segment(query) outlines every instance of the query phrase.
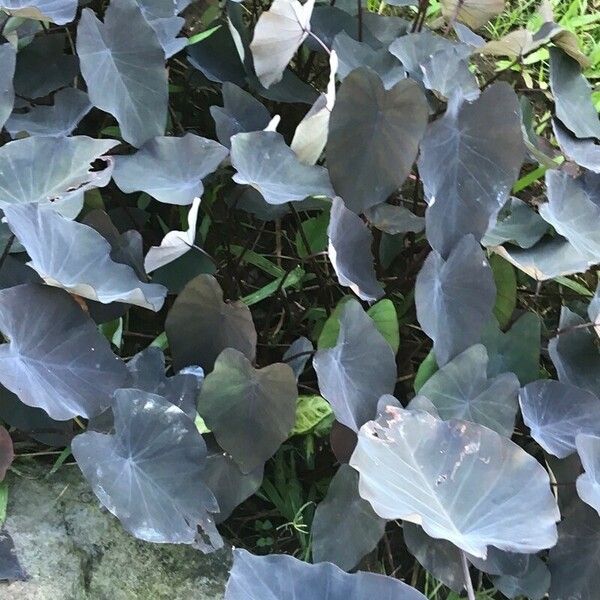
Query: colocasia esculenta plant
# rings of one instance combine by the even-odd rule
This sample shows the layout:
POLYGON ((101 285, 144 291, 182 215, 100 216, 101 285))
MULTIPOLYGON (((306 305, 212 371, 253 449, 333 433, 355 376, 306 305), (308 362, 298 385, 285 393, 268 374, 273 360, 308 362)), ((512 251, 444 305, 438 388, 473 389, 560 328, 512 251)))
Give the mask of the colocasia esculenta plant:
POLYGON ((226 599, 422 599, 423 572, 473 600, 478 581, 510 598, 598 599, 600 591, 600 327, 600 293, 570 303, 569 289, 588 291, 600 253, 600 123, 583 70, 589 65, 573 34, 555 22, 548 4, 539 7, 541 27, 490 41, 479 33, 503 8, 503 0, 441 0, 441 16, 425 24, 429 1, 389 0, 396 13, 377 14, 354 2, 213 2, 177 0, 1 0, 0 33, 0 329, 5 341, 0 347, 0 459, 3 475, 23 440, 69 450, 99 500, 133 536, 151 542, 188 544, 210 553, 224 544, 218 526, 261 488, 264 471, 284 445, 309 434, 330 472, 329 488, 313 498, 309 544, 299 553, 236 550, 226 599), (485 74, 497 56, 516 63, 539 49, 546 50, 549 88, 539 99, 520 93, 512 70, 485 74), (400 567, 385 575, 366 572, 364 557, 381 551, 398 555, 400 567), (534 172, 535 194, 514 184, 534 172), (545 290, 560 290, 557 305, 542 305, 545 290), (533 125, 550 106, 543 137, 533 125))

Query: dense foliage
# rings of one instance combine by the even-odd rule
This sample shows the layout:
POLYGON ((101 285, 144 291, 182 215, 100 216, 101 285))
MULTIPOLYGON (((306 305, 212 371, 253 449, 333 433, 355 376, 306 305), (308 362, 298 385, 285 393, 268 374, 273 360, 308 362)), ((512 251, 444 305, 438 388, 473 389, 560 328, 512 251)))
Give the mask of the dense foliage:
MULTIPOLYGON (((97 497, 132 535, 149 542, 188 544, 210 553, 228 540, 249 550, 236 550, 226 599, 287 598, 314 600, 435 597, 443 586, 470 595, 586 600, 596 598, 600 575, 600 295, 592 267, 600 262, 600 121, 585 71, 591 64, 572 32, 556 22, 549 3, 539 6, 537 29, 518 29, 489 40, 481 29, 504 8, 503 0, 441 0, 438 10, 427 1, 391 0, 372 13, 358 3, 275 0, 272 4, 178 0, 91 0, 1 0, 0 25, 0 333, 0 477, 9 469, 22 474, 31 455, 57 458, 49 470, 77 464, 97 497), (550 86, 522 87, 519 65, 538 52, 550 86)), ((2 535, 0 579, 17 573, 10 535, 2 535)), ((11 488, 0 482, 1 513, 11 488)))

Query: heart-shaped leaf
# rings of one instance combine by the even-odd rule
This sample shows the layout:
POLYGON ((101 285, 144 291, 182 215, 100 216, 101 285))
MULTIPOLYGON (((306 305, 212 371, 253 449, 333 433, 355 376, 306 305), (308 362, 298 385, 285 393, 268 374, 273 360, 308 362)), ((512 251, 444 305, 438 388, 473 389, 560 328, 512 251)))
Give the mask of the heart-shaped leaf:
POLYGON ((6 218, 11 229, 26 249, 31 259, 31 265, 46 282, 86 298, 104 303, 125 302, 158 311, 163 305, 167 291, 162 285, 141 282, 131 266, 114 262, 111 258, 111 246, 98 232, 84 224, 69 220, 54 211, 41 209, 35 204, 10 205, 4 208, 6 218), (69 256, 71 260, 65 260, 64 256, 69 256))
POLYGON ((121 190, 127 193, 143 191, 161 202, 168 204, 187 205, 191 204, 194 198, 202 196, 204 188, 201 180, 214 171, 228 154, 227 150, 217 142, 189 133, 181 137, 157 137, 149 141, 134 155, 118 157, 115 162, 113 178, 121 190))
POLYGON ((596 345, 596 335, 589 327, 585 327, 586 321, 563 305, 561 309, 558 332, 548 343, 548 350, 560 381, 587 390, 596 396, 600 395, 600 354, 596 345))
POLYGON ((2 8, 10 13, 14 13, 16 16, 46 21, 50 21, 58 25, 64 25, 73 21, 75 17, 77 9, 77 4, 76 0, 2 0, 2 8))
POLYGON ((327 163, 333 186, 348 208, 357 213, 386 200, 388 196, 398 189, 410 172, 426 127, 428 116, 427 102, 423 93, 415 82, 410 80, 399 81, 391 90, 386 90, 379 76, 370 69, 360 67, 347 76, 338 90, 336 102, 330 117, 327 147, 327 163))
POLYGON ((347 574, 331 563, 309 564, 288 555, 255 556, 244 550, 236 549, 234 553, 234 563, 226 589, 225 600, 252 600, 256 598, 265 599, 269 598, 278 599, 288 598, 296 600, 362 600, 368 598, 403 600, 425 600, 425 596, 413 588, 397 579, 373 573, 360 572, 353 574, 347 574))
POLYGON ((487 23, 493 17, 500 14, 504 10, 505 0, 442 0, 442 13, 446 20, 451 23, 457 20, 474 29, 478 29, 487 23))
POLYGON ((233 83, 225 82, 222 86, 223 107, 217 106, 210 106, 210 112, 215 122, 217 138, 224 147, 231 148, 231 137, 238 133, 264 130, 271 118, 267 109, 256 99, 252 95, 233 83))
POLYGON ((231 514, 235 508, 259 490, 263 480, 263 464, 247 474, 242 473, 235 461, 228 455, 220 450, 209 454, 206 460, 204 474, 204 481, 216 498, 219 508, 219 514, 215 515, 217 524, 225 521, 231 514))
POLYGON ((29 406, 42 408, 55 420, 66 420, 76 416, 90 417, 98 414, 108 406, 114 390, 125 384, 127 374, 125 366, 112 352, 106 339, 98 331, 92 320, 82 311, 80 306, 63 290, 34 284, 27 284, 0 291, 0 330, 11 342, 0 346, 0 382, 29 406))
POLYGON ((330 183, 328 173, 323 167, 304 164, 298 158, 294 151, 286 145, 282 135, 273 131, 259 131, 261 132, 239 133, 231 138, 231 162, 237 173, 232 177, 237 183, 249 185, 258 190, 269 204, 281 204, 293 201, 299 201, 313 195, 319 195, 331 197, 335 195, 330 183))
POLYGON ((464 351, 437 371, 419 390, 419 394, 428 398, 434 405, 442 419, 460 419, 484 425, 505 436, 511 437, 518 405, 519 381, 513 373, 505 373, 489 379, 487 374, 488 356, 484 345, 477 344, 464 351))
POLYGON ((548 474, 538 462, 510 440, 483 426, 465 421, 442 421, 427 413, 388 406, 381 417, 364 425, 359 432, 358 443, 349 464, 360 472, 359 489, 361 496, 371 503, 377 514, 386 519, 403 519, 420 524, 430 536, 448 540, 473 556, 485 558, 488 545, 509 551, 529 553, 553 546, 557 538, 555 522, 561 517, 550 489, 548 474))
POLYGON ((569 56, 562 50, 558 48, 550 48, 550 86, 553 93, 557 118, 578 138, 600 138, 600 119, 591 99, 591 86, 581 72, 581 67, 578 62, 569 56))
POLYGON ((191 418, 195 420, 197 399, 204 377, 203 370, 199 367, 187 367, 175 375, 167 377, 165 373, 165 358, 161 348, 150 346, 134 356, 126 365, 130 375, 128 385, 133 388, 146 392, 159 395, 178 407, 191 418))
POLYGON ((575 439, 575 445, 585 471, 583 474, 578 477, 576 484, 578 495, 584 502, 592 507, 600 514, 600 437, 597 435, 592 435, 588 433, 578 433, 575 439))
POLYGON ((86 93, 74 88, 66 88, 57 92, 54 96, 54 106, 34 105, 27 113, 21 114, 14 113, 6 123, 6 128, 13 138, 23 131, 31 135, 52 136, 69 136, 77 126, 83 117, 91 110, 92 106, 86 93))
POLYGON ((15 72, 16 62, 16 52, 10 43, 0 44, 0 128, 5 124, 11 113, 13 108, 15 95, 14 92, 13 80, 15 72))
POLYGON ((160 396, 131 389, 121 389, 116 392, 112 407, 115 421, 115 433, 109 435, 96 432, 86 432, 77 436, 71 444, 73 454, 79 466, 101 503, 120 520, 124 528, 140 539, 151 542, 192 544, 207 553, 223 545, 210 513, 218 512, 217 501, 202 479, 206 458, 206 446, 193 421, 178 408, 160 396))
POLYGON ((115 116, 124 139, 138 148, 152 138, 163 134, 166 126, 168 102, 167 72, 164 65, 164 53, 156 34, 144 16, 136 0, 115 0, 109 4, 104 17, 104 23, 98 20, 91 9, 84 9, 79 22, 77 36, 77 52, 81 65, 81 71, 87 85, 90 101, 97 107, 115 116))
POLYGON ((266 88, 281 81, 284 70, 310 31, 310 22, 315 0, 309 0, 303 5, 297 0, 274 0, 269 9, 261 14, 254 30, 254 36, 250 47, 254 61, 255 72, 262 85, 266 88))
POLYGON ((14 204, 37 203, 43 206, 52 203, 54 209, 72 218, 78 214, 83 204, 83 192, 89 189, 104 186, 109 182, 112 170, 110 165, 102 171, 92 171, 90 164, 99 159, 119 142, 113 140, 98 140, 83 136, 63 138, 32 137, 7 143, 0 148, 0 209, 14 204))
POLYGON ((198 401, 198 411, 216 438, 220 446, 231 455, 244 473, 249 473, 261 465, 274 454, 293 428, 295 419, 296 400, 298 396, 294 373, 288 365, 275 363, 257 371, 242 353, 232 348, 226 348, 216 359, 213 370, 205 379, 198 401))
POLYGON ((346 571, 353 569, 364 556, 376 547, 384 532, 386 521, 375 514, 370 504, 358 494, 358 473, 348 465, 342 464, 332 479, 325 497, 316 508, 311 529, 313 558, 314 562, 331 562, 346 571))
POLYGON ((434 249, 427 258, 417 278, 415 289, 415 301, 418 320, 426 334, 434 340, 434 349, 438 365, 442 366, 457 355, 479 341, 482 330, 491 317, 496 295, 496 290, 491 270, 483 252, 473 236, 469 235, 461 239, 445 261, 434 249))
POLYGON ((518 176, 525 153, 519 115, 518 99, 511 87, 504 83, 497 83, 487 88, 478 99, 471 103, 463 101, 459 95, 451 100, 444 116, 431 124, 423 138, 418 166, 428 204, 426 216, 428 240, 434 249, 446 256, 462 236, 471 232, 479 241, 508 198, 511 188, 518 176))
POLYGON ((546 172, 546 183, 548 191, 548 203, 540 205, 540 215, 555 228, 557 232, 566 238, 579 254, 591 264, 600 263, 600 235, 593 224, 600 218, 600 175, 588 173, 581 177, 575 179, 563 171, 551 170, 546 172))
POLYGON ((524 385, 538 379, 540 371, 541 327, 541 320, 537 314, 529 312, 518 318, 508 331, 503 332, 495 321, 488 324, 481 335, 481 343, 486 347, 489 358, 487 370, 489 377, 494 377, 502 373, 511 372, 517 376, 521 384, 524 385))
POLYGON ((593 600, 597 597, 597 593, 600 585, 600 519, 593 509, 579 502, 559 526, 559 537, 557 545, 550 551, 548 564, 551 575, 551 582, 549 597, 553 600, 569 600, 576 598, 583 600, 593 600))
POLYGON ((377 330, 373 322, 356 300, 350 300, 344 304, 340 318, 340 330, 336 345, 331 348, 321 349, 315 354, 313 365, 317 375, 321 394, 332 406, 337 420, 356 432, 366 422, 376 415, 377 403, 381 395, 393 393, 396 377, 396 366, 394 353, 389 344, 377 330))
POLYGON ((548 452, 561 459, 576 451, 575 440, 577 433, 588 433, 600 435, 600 400, 594 394, 567 384, 551 380, 541 380, 526 385, 521 391, 519 399, 524 422, 531 430, 532 437, 548 452))
POLYGON ((332 204, 327 234, 329 239, 328 248, 329 258, 341 285, 350 287, 354 293, 363 300, 372 302, 380 298, 385 294, 381 285, 377 280, 373 264, 373 258, 371 249, 373 242, 373 237, 367 226, 360 217, 345 207, 343 200, 336 196, 332 204))
POLYGON ((201 274, 190 281, 178 296, 166 319, 165 328, 172 352, 174 368, 179 369, 191 365, 200 365, 206 372, 210 372, 218 355, 226 348, 236 348, 253 362, 256 352, 257 335, 250 311, 246 305, 239 302, 223 302, 223 292, 215 278, 210 275, 201 274))

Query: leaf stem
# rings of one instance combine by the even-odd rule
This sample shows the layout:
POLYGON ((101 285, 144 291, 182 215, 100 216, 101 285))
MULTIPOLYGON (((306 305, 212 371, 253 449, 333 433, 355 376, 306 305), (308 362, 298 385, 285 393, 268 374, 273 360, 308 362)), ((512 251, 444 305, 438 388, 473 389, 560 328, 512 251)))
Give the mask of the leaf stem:
POLYGON ((469 567, 465 552, 461 550, 460 553, 461 561, 467 594, 469 600, 476 600, 476 598, 470 574, 469 567))
POLYGON ((14 233, 9 236, 9 237, 5 245, 5 247, 0 258, 0 269, 1 269, 6 259, 15 240, 15 235, 14 233))

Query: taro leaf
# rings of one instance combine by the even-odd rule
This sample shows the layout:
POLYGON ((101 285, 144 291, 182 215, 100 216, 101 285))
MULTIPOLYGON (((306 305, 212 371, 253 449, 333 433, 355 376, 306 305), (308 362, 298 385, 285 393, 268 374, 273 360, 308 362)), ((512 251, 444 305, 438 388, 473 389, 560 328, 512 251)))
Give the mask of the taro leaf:
POLYGON ((421 217, 414 215, 411 211, 404 207, 386 203, 382 203, 371 207, 365 211, 365 215, 368 220, 373 226, 382 231, 391 235, 405 234, 409 232, 418 233, 424 230, 425 224, 425 220, 421 217))
POLYGON ((12 111, 15 97, 13 85, 13 80, 15 72, 16 60, 16 51, 10 43, 0 44, 0 130, 4 125, 12 111))
POLYGON ((403 600, 425 600, 425 596, 413 588, 397 579, 373 573, 359 572, 349 575, 331 563, 309 564, 288 555, 276 554, 265 556, 255 556, 244 550, 235 549, 233 566, 225 593, 225 600, 283 599, 304 600, 363 600, 369 598, 403 600))
POLYGON ((405 78, 406 74, 403 67, 396 58, 385 48, 375 49, 366 42, 358 42, 350 36, 343 30, 335 37, 332 48, 337 54, 339 58, 338 78, 342 81, 354 70, 361 67, 369 67, 380 77, 385 89, 388 90, 401 80, 405 78))
POLYGON ((544 239, 530 248, 524 249, 513 246, 500 246, 494 247, 494 251, 522 271, 537 281, 543 281, 575 273, 585 272, 590 266, 588 259, 584 256, 567 240, 561 237, 549 239, 544 239))
POLYGON ((586 473, 579 476, 576 482, 576 486, 579 497, 587 504, 596 510, 600 515, 600 437, 586 433, 579 433, 575 439, 576 448, 586 473))
POLYGON ((293 201, 299 201, 311 195, 332 197, 335 195, 325 168, 301 163, 298 157, 286 144, 282 135, 272 131, 262 131, 258 132, 240 133, 231 138, 231 162, 237 173, 232 177, 238 184, 247 184, 258 190, 269 204, 281 204, 293 201))
POLYGON ((454 357, 472 345, 478 342, 483 328, 491 317, 496 295, 496 291, 492 272, 481 248, 472 235, 463 237, 445 261, 434 249, 427 258, 416 280, 415 299, 418 321, 425 332, 434 342, 434 349, 438 365, 442 366, 454 357))
POLYGON ((498 214, 496 223, 489 227, 482 240, 482 244, 487 247, 500 245, 506 242, 514 243, 522 248, 530 248, 541 239, 548 229, 548 224, 531 208, 523 201, 515 197, 511 197, 498 214))
POLYGON ((19 17, 29 18, 44 21, 49 21, 58 25, 64 25, 73 21, 75 17, 77 9, 77 0, 2 0, 2 9, 9 13, 19 17))
POLYGON ((319 93, 315 88, 301 80, 292 70, 286 69, 283 74, 282 80, 278 83, 273 85, 268 89, 264 88, 257 79, 255 75, 248 75, 250 88, 263 98, 276 102, 285 103, 296 103, 312 104, 317 100, 319 93))
POLYGON ((487 23, 493 17, 497 16, 504 10, 505 0, 442 0, 442 13, 445 18, 450 24, 457 20, 462 23, 473 29, 478 29, 487 23))
POLYGON ((399 325, 397 312, 394 303, 389 299, 382 299, 369 308, 367 312, 368 316, 373 320, 378 330, 386 340, 394 352, 395 355, 398 352, 400 341, 399 325))
POLYGON ((600 586, 600 520, 596 511, 583 503, 579 502, 560 524, 558 529, 559 537, 557 545, 550 551, 548 565, 551 575, 551 584, 549 594, 550 600, 595 600, 598 596, 598 590, 600 586))
POLYGON ((596 173, 600 173, 600 146, 592 139, 579 139, 572 135, 558 120, 553 119, 552 123, 553 131, 561 150, 565 156, 579 165, 596 173))
POLYGON ((91 9, 84 9, 78 26, 77 51, 81 65, 81 71, 87 85, 90 101, 97 107, 111 114, 117 119, 123 138, 138 148, 152 138, 163 135, 167 121, 168 95, 167 72, 164 65, 164 53, 156 35, 135 0, 119 0, 110 4, 106 10, 103 23, 98 20, 91 9))
POLYGON ((114 390, 124 384, 127 376, 125 365, 111 352, 108 341, 100 334, 92 320, 82 311, 80 306, 63 290, 34 284, 27 284, 0 291, 0 330, 10 342, 1 346, 0 359, 0 382, 29 406, 42 408, 55 420, 66 420, 78 415, 88 418, 98 414, 109 405, 114 390))
POLYGON ((18 53, 14 82, 15 93, 20 96, 31 99, 43 97, 60 88, 71 84, 78 73, 78 65, 76 56, 64 54, 66 42, 66 35, 60 34, 35 36, 32 42, 18 53))
POLYGON ((206 446, 193 421, 178 408, 160 396, 132 389, 121 389, 116 391, 112 407, 115 421, 115 433, 111 435, 89 431, 75 437, 71 445, 73 454, 81 470, 101 503, 120 520, 124 528, 137 538, 150 542, 194 544, 206 553, 223 545, 210 513, 218 512, 217 501, 203 480, 206 457, 206 446))
POLYGON ((176 2, 160 0, 135 0, 143 15, 155 32, 167 58, 169 58, 180 51, 187 45, 188 41, 184 36, 180 38, 176 37, 185 23, 185 19, 175 15, 183 10, 176 6, 176 2))
POLYGON ((529 554, 514 553, 500 550, 492 546, 489 548, 487 556, 485 560, 474 556, 468 555, 469 562, 478 569, 488 574, 494 575, 509 574, 520 575, 526 572, 529 554))
POLYGON ((6 128, 14 139, 20 132, 26 132, 33 136, 69 136, 87 113, 91 110, 92 106, 86 93, 75 88, 66 88, 57 92, 54 96, 54 106, 34 105, 27 113, 13 113, 6 123, 6 128))
MULTIPOLYGON (((357 4, 351 3, 349 7, 341 2, 347 2, 347 0, 338 0, 334 6, 324 5, 319 5, 315 6, 311 19, 311 32, 329 48, 333 47, 334 41, 336 36, 343 32, 355 38, 358 37, 358 23, 356 18, 357 10, 357 4)), ((313 36, 309 36, 305 42, 305 46, 314 51, 325 51, 313 36)), ((363 26, 363 38, 373 44, 377 44, 377 40, 370 36, 367 28, 363 26)), ((363 18, 368 13, 364 10, 363 18)))
POLYGON ((505 373, 489 379, 487 374, 488 356, 484 345, 477 344, 464 351, 437 371, 419 390, 419 394, 428 398, 434 405, 442 419, 460 419, 474 422, 486 426, 502 435, 511 437, 518 406, 519 381, 513 373, 505 373))
POLYGON ((166 319, 165 328, 172 353, 174 369, 179 369, 191 365, 200 365, 206 372, 210 372, 218 355, 226 348, 234 348, 242 352, 251 361, 255 360, 257 335, 250 311, 246 305, 239 301, 230 303, 223 301, 223 292, 213 275, 201 274, 190 281, 178 296, 166 319))
POLYGON ((200 71, 208 80, 219 83, 230 82, 240 86, 246 85, 246 74, 230 29, 221 22, 219 28, 207 38, 195 44, 188 48, 188 58, 191 65, 200 71))
POLYGON ((508 439, 481 425, 464 421, 442 421, 425 412, 387 407, 385 414, 363 426, 359 432, 358 443, 349 464, 360 472, 359 489, 361 496, 370 502, 379 516, 388 519, 404 519, 422 525, 426 533, 433 537, 446 539, 474 556, 485 558, 488 544, 507 551, 530 553, 556 544, 556 523, 560 514, 550 488, 548 474, 536 460, 508 439))
POLYGON ((506 327, 510 322, 513 313, 516 308, 517 302, 517 279, 515 269, 510 263, 496 254, 492 254, 489 258, 489 263, 492 269, 497 292, 495 305, 493 311, 496 318, 502 327, 506 327))
POLYGON ((363 557, 376 547, 385 530, 386 522, 375 514, 370 504, 358 494, 358 473, 348 465, 342 464, 332 479, 325 497, 317 506, 312 523, 311 531, 313 562, 331 562, 345 571, 353 569, 363 557))
POLYGON ((208 455, 205 465, 204 480, 208 488, 213 492, 219 507, 219 512, 215 517, 217 524, 225 521, 231 514, 236 507, 258 491, 262 483, 264 467, 260 465, 248 474, 243 474, 232 458, 225 453, 220 451, 208 455))
POLYGON ((296 402, 298 395, 294 373, 288 365, 281 363, 273 364, 259 370, 254 368, 248 359, 238 350, 227 348, 216 359, 213 370, 205 379, 198 401, 198 412, 215 436, 220 446, 233 457, 243 473, 250 473, 269 459, 287 438, 294 425, 296 402))
POLYGON ((102 171, 91 171, 90 164, 100 158, 119 142, 112 140, 98 140, 83 136, 65 138, 33 137, 9 142, 0 148, 0 208, 4 209, 8 206, 26 203, 39 203, 41 208, 51 203, 56 210, 73 218, 78 214, 83 203, 83 192, 94 187, 103 187, 109 182, 112 169, 110 165, 102 171))
POLYGON ((200 205, 200 198, 195 198, 188 213, 188 229, 185 231, 170 231, 166 234, 161 242, 160 246, 152 246, 149 250, 144 261, 144 269, 149 273, 172 262, 186 253, 194 246, 196 231, 197 218, 200 205))
POLYGON ((475 33, 465 25, 459 22, 455 22, 452 27, 458 38, 461 42, 470 46, 475 49, 480 48, 485 45, 486 41, 483 37, 475 33))
POLYGON ((452 99, 444 116, 430 125, 421 145, 419 168, 429 206, 426 213, 428 238, 433 248, 445 256, 464 234, 472 233, 479 241, 507 198, 518 175, 525 153, 519 117, 519 106, 517 96, 509 85, 502 82, 489 87, 473 103, 461 102, 460 95, 452 99))
POLYGON ((231 144, 231 137, 238 133, 264 130, 271 118, 267 109, 250 94, 233 83, 225 82, 222 87, 223 107, 215 106, 210 106, 210 112, 215 122, 217 138, 225 147, 230 148, 231 144))
POLYGON ((555 367, 560 381, 587 390, 596 395, 600 395, 600 356, 596 343, 596 335, 590 329, 584 326, 586 321, 563 305, 561 309, 558 334, 549 341, 548 346, 550 357, 555 367))
POLYGON ((202 179, 216 170, 219 165, 227 155, 227 149, 217 142, 189 133, 181 137, 156 137, 145 144, 139 151, 132 155, 118 157, 115 162, 113 177, 119 188, 126 193, 143 191, 159 201, 167 204, 188 205, 197 197, 202 196, 203 188, 202 179))
POLYGON ((0 426, 0 482, 5 478, 7 471, 15 458, 12 440, 10 435, 6 429, 2 426, 0 426))
POLYGON ((307 363, 314 351, 313 343, 308 338, 301 336, 293 342, 285 352, 283 356, 283 362, 289 365, 296 377, 297 380, 305 369, 307 363))
POLYGON ((588 306, 587 312, 590 322, 594 324, 594 330, 596 335, 600 336, 600 283, 598 283, 596 290, 588 306))
POLYGON ((480 94, 479 86, 475 76, 469 69, 467 60, 465 58, 463 49, 455 47, 447 51, 441 50, 436 52, 421 66, 423 83, 427 89, 435 91, 443 99, 447 99, 455 95, 459 95, 468 101, 475 100, 480 94))
POLYGON ((377 403, 381 396, 393 392, 396 378, 396 366, 394 353, 389 344, 377 330, 373 322, 356 300, 350 300, 344 304, 340 318, 340 332, 335 347, 317 351, 313 360, 313 366, 317 374, 321 394, 331 404, 338 421, 355 431, 376 415, 377 403))
POLYGON ((31 407, 25 404, 14 394, 0 385, 0 418, 6 423, 45 445, 59 447, 68 446, 73 436, 72 421, 56 421, 50 418, 46 412, 40 408, 31 407))
POLYGON ((542 217, 555 228, 558 233, 565 237, 582 256, 592 263, 600 262, 600 234, 594 225, 600 218, 600 194, 597 188, 600 176, 589 173, 585 176, 574 179, 565 171, 549 170, 546 174, 546 182, 548 193, 548 203, 542 204, 539 209, 542 217))
POLYGON ((14 543, 10 535, 4 530, 0 530, 0 580, 5 581, 26 581, 28 577, 26 573, 20 564, 18 558, 14 543))
POLYGON ((410 552, 424 568, 445 585, 459 594, 465 586, 464 574, 462 568, 460 550, 453 544, 443 539, 434 539, 427 535, 419 525, 406 521, 402 526, 404 542, 410 552))
POLYGON ((540 600, 545 597, 550 586, 551 576, 547 566, 537 555, 528 555, 528 564, 525 573, 518 575, 512 575, 508 574, 493 578, 494 586, 506 596, 513 599, 523 596, 530 600, 540 600))
POLYGON ((141 282, 130 266, 114 262, 110 257, 111 246, 98 232, 84 224, 69 220, 54 211, 42 210, 35 204, 10 205, 3 209, 10 227, 26 249, 31 259, 30 264, 46 282, 83 297, 106 304, 113 302, 124 302, 148 308, 156 312, 162 307, 167 291, 162 285, 141 282))
MULTIPOLYGON (((365 31, 370 33, 382 46, 388 46, 396 39, 408 33, 411 27, 410 21, 394 16, 384 16, 366 11, 363 11, 363 22, 365 31)), ((369 41, 364 35, 363 36, 364 41, 369 41)), ((375 48, 377 44, 370 42, 375 48)))
POLYGON ((146 392, 159 395, 178 407, 191 418, 195 419, 197 397, 204 378, 203 370, 199 367, 187 367, 178 373, 170 377, 165 376, 165 358, 161 348, 150 346, 134 356, 127 364, 130 377, 128 385, 133 388, 146 392))
POLYGON ((329 239, 328 248, 328 256, 336 274, 340 285, 349 287, 358 296, 363 300, 372 302, 382 297, 385 293, 383 288, 377 279, 373 263, 372 251, 373 237, 367 226, 360 217, 346 207, 342 199, 336 196, 332 204, 327 234, 329 239))
POLYGON ((600 434, 600 399, 590 392, 565 383, 552 380, 539 380, 531 383, 522 388, 519 399, 524 422, 531 430, 531 436, 548 452, 559 458, 564 458, 576 451, 575 441, 576 435, 580 433, 600 434))
MULTIPOLYGON (((376 328, 388 343, 396 354, 400 345, 398 318, 396 310, 392 301, 388 299, 382 299, 367 310, 367 314, 373 321, 376 328)), ((318 349, 331 348, 335 346, 338 339, 340 328, 340 315, 345 304, 353 298, 350 296, 344 296, 338 303, 330 316, 325 323, 318 338, 317 345, 318 349)))
POLYGON ((577 138, 600 138, 600 118, 593 104, 591 96, 591 86, 581 71, 580 65, 559 48, 550 48, 550 86, 554 97, 556 116, 577 138))
POLYGON ((399 59, 405 68, 414 79, 420 80, 423 75, 423 68, 429 61, 432 56, 437 53, 448 54, 456 50, 457 55, 465 59, 471 54, 471 49, 467 46, 463 44, 458 44, 446 38, 427 30, 416 33, 409 33, 396 38, 389 47, 389 51, 399 59))
POLYGON ((86 213, 82 223, 91 227, 101 234, 111 247, 110 258, 116 262, 128 265, 132 267, 140 280, 145 281, 147 279, 143 264, 143 241, 139 232, 134 230, 130 230, 120 233, 111 220, 107 213, 98 209, 86 213))
POLYGON ((327 162, 332 183, 337 193, 343 198, 348 208, 357 213, 382 202, 402 184, 410 172, 427 124, 428 114, 427 102, 423 93, 416 82, 409 80, 402 80, 389 90, 385 89, 379 75, 367 68, 361 68, 354 71, 344 80, 337 93, 337 99, 330 118, 327 146, 327 162))
POLYGON ((261 14, 255 27, 253 39, 250 47, 254 61, 255 72, 262 85, 267 88, 281 80, 285 69, 300 46, 310 32, 310 22, 315 0, 309 0, 303 5, 297 0, 274 0, 269 9, 261 14))
POLYGON ((517 376, 521 385, 525 385, 537 379, 540 371, 541 319, 536 313, 528 312, 520 317, 505 334, 493 319, 482 332, 481 343, 486 347, 489 358, 487 371, 490 378, 494 377, 502 373, 511 372, 517 376))
POLYGON ((330 115, 336 101, 336 74, 338 70, 338 58, 336 52, 332 51, 329 58, 330 70, 329 80, 326 93, 319 96, 311 108, 306 114, 296 128, 290 146, 301 162, 311 165, 315 164, 321 155, 327 143, 330 115))

